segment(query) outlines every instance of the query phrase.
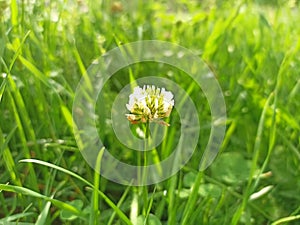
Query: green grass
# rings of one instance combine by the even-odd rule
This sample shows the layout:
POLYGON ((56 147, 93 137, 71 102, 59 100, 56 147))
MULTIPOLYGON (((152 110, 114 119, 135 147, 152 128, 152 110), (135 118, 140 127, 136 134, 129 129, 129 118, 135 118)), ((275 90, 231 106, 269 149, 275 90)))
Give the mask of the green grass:
MULTIPOLYGON (((266 1, 262 0, 168 1, 59 1, 0 1, 0 224, 144 224, 145 216, 150 224, 176 225, 263 224, 300 224, 300 59, 300 2, 296 0, 282 0, 266 1), (153 62, 138 63, 117 72, 104 86, 97 103, 99 135, 114 156, 123 161, 137 165, 136 154, 118 141, 108 121, 114 99, 124 86, 142 77, 155 76, 167 78, 177 83, 196 101, 201 127, 197 150, 189 161, 177 174, 162 182, 143 189, 117 184, 102 177, 86 163, 80 152, 73 133, 72 106, 76 88, 81 78, 88 80, 86 70, 95 59, 112 49, 127 43, 143 40, 161 40, 178 44, 191 50, 206 62, 214 73, 223 91, 227 109, 226 135, 219 156, 207 170, 198 173, 197 168, 210 134, 210 109, 203 92, 186 73, 173 67, 153 62)), ((169 121, 171 125, 167 130, 167 136, 146 161, 166 158, 178 143, 180 125, 178 112, 174 110, 169 121)))

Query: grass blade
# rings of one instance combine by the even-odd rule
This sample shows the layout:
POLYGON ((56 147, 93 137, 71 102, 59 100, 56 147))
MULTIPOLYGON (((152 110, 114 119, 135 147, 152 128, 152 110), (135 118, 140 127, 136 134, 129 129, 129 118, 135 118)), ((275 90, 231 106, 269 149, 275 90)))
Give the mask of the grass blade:
POLYGON ((72 116, 69 110, 65 105, 61 105, 61 110, 66 122, 67 122, 68 125, 71 129, 72 130, 73 125, 73 121, 72 116))
POLYGON ((35 225, 33 223, 19 222, 8 222, 10 223, 3 222, 5 223, 0 222, 0 225, 35 225))
POLYGON ((176 211, 174 210, 175 200, 175 195, 177 180, 178 182, 177 176, 172 176, 169 181, 168 190, 168 217, 169 217, 168 221, 168 225, 172 225, 176 224, 176 211))
POLYGON ((13 135, 17 128, 17 126, 14 126, 12 130, 10 132, 5 139, 4 139, 2 129, 1 131, 1 126, 0 129, 0 145, 1 143, 0 150, 0 157, 1 157, 4 150, 7 146, 9 142, 13 136, 13 135), (4 140, 4 141, 3 143, 2 140, 4 140))
POLYGON ((0 190, 17 193, 19 194, 26 195, 44 200, 49 201, 54 205, 61 209, 63 209, 71 212, 75 215, 83 219, 85 219, 85 218, 80 210, 79 210, 73 206, 55 199, 43 195, 30 189, 22 187, 4 184, 0 184, 0 190))
POLYGON ((18 24, 18 5, 16 0, 12 0, 11 3, 11 7, 10 5, 11 11, 11 22, 13 26, 17 26, 18 24))
MULTIPOLYGON (((129 190, 130 190, 131 186, 128 186, 123 194, 120 199, 117 205, 118 208, 121 206, 128 194, 129 190)), ((113 223, 116 213, 115 211, 114 211, 111 216, 107 224, 107 225, 111 225, 113 223)))
POLYGON ((184 210, 183 219, 181 225, 185 225, 190 223, 189 222, 190 217, 194 211, 195 210, 195 206, 196 202, 198 199, 198 192, 201 182, 203 178, 203 172, 198 172, 195 183, 194 184, 192 188, 191 194, 189 197, 188 201, 184 210))
POLYGON ((100 174, 97 172, 100 171, 101 165, 101 161, 104 151, 104 146, 99 152, 97 157, 95 170, 94 175, 94 185, 92 198, 91 205, 92 211, 90 215, 90 223, 88 224, 92 224, 97 225, 99 220, 97 219, 100 215, 99 208, 98 203, 99 205, 99 197, 98 193, 100 181, 100 174))
POLYGON ((24 217, 35 215, 35 213, 30 212, 24 213, 25 212, 16 214, 0 219, 0 224, 4 223, 4 224, 12 221, 20 219, 24 217))
POLYGON ((232 224, 234 225, 238 224, 239 221, 246 206, 252 191, 253 191, 254 186, 252 186, 254 177, 254 174, 257 168, 257 164, 259 156, 259 153, 264 127, 267 110, 270 106, 270 103, 274 96, 274 95, 275 94, 271 93, 268 98, 264 105, 260 118, 257 130, 253 152, 251 171, 250 171, 248 183, 244 193, 243 200, 242 204, 235 213, 232 219, 232 224))
POLYGON ((2 98, 6 85, 6 80, 5 77, 2 83, 1 82, 0 91, 0 103, 2 99, 2 98))
MULTIPOLYGON (((79 180, 94 189, 94 185, 77 174, 61 167, 54 165, 50 163, 35 159, 22 159, 24 160, 20 160, 20 162, 34 163, 49 167, 55 169, 71 176, 79 180)), ((105 201, 117 214, 127 225, 132 225, 131 221, 128 218, 113 202, 113 201, 102 192, 99 190, 98 189, 98 193, 105 201)))
MULTIPOLYGON (((8 98, 10 102, 10 106, 11 106, 13 111, 13 115, 15 119, 16 124, 18 128, 19 137, 23 147, 23 153, 25 157, 30 158, 30 151, 27 145, 27 142, 25 133, 25 129, 28 131, 27 126, 24 128, 23 124, 21 121, 20 115, 13 97, 10 91, 8 91, 8 98)), ((30 164, 29 167, 30 172, 28 177, 31 186, 34 190, 38 190, 38 184, 35 172, 30 164)), ((27 125, 31 127, 31 132, 34 132, 32 128, 28 123, 29 123, 29 117, 23 114, 27 114, 24 104, 21 97, 21 99, 18 99, 19 104, 23 105, 21 112, 23 112, 22 116, 26 118, 27 123, 25 124, 27 125)), ((21 93, 17 92, 15 94, 19 95, 21 93)), ((35 138, 30 139, 35 142, 35 138)))
POLYGON ((272 223, 271 225, 277 225, 293 221, 298 220, 300 220, 300 215, 294 215, 296 216, 291 216, 283 218, 280 219, 272 223))
POLYGON ((93 90, 93 87, 90 79, 83 62, 77 49, 76 46, 74 46, 73 51, 73 53, 75 57, 77 63, 80 71, 82 75, 83 80, 84 79, 87 89, 88 90, 90 91, 93 90))
POLYGON ((50 87, 51 88, 52 86, 49 81, 47 77, 33 64, 22 56, 20 54, 19 59, 26 68, 39 80, 48 87, 50 87))
POLYGON ((22 186, 22 183, 16 170, 14 169, 16 168, 15 163, 13 159, 12 153, 8 147, 7 146, 12 137, 15 132, 17 128, 17 126, 15 126, 10 132, 5 139, 3 136, 3 133, 0 126, 0 157, 3 157, 3 161, 5 165, 13 183, 17 185, 22 186))
POLYGON ((52 202, 48 201, 45 206, 44 208, 38 217, 37 221, 36 221, 35 225, 42 225, 46 224, 46 222, 49 211, 51 204, 51 203, 52 202))

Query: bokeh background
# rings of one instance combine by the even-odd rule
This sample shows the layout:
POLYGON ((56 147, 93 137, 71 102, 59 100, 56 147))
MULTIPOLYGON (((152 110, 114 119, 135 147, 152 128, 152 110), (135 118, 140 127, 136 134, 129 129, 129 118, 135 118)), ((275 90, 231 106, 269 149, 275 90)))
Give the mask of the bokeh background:
MULTIPOLYGON (((228 0, 128 1, 40 0, 0 0, 0 209, 0 223, 25 224, 143 224, 144 216, 148 215, 152 224, 209 224, 258 224, 299 224, 300 212, 300 59, 300 2, 296 0, 228 0), (114 183, 101 177, 99 181, 93 170, 84 160, 78 148, 73 134, 72 111, 73 98, 79 81, 93 61, 110 50, 123 44, 143 40, 159 40, 171 42, 187 48, 204 60, 215 75, 223 91, 227 109, 226 135, 218 158, 205 172, 198 172, 197 167, 210 132, 210 109, 200 87, 194 84, 193 80, 182 71, 167 65, 149 62, 134 65, 119 71, 106 83, 97 103, 97 111, 99 115, 99 135, 115 156, 124 161, 134 164, 137 156, 118 142, 111 127, 110 112, 114 99, 126 84, 142 77, 155 76, 171 79, 190 93, 198 110, 201 129, 197 150, 187 165, 177 174, 164 182, 147 187, 148 197, 148 213, 142 213, 143 204, 139 189, 114 183), (23 159, 39 159, 40 163, 19 162, 23 159), (57 165, 67 170, 58 172, 52 165, 57 165), (38 165, 47 161, 50 165, 38 165), (86 184, 82 179, 95 185, 86 184)), ((157 149, 157 157, 162 159, 168 156, 177 143, 180 125, 176 109, 169 120, 173 123, 168 130, 168 137, 157 149)))

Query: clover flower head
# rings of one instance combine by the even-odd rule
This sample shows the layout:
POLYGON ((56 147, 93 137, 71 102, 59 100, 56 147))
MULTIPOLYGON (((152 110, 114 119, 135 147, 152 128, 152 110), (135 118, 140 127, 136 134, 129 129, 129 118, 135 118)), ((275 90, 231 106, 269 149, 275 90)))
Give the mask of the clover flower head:
POLYGON ((171 112, 174 105, 173 95, 170 91, 166 91, 165 88, 158 88, 153 85, 152 86, 148 85, 144 85, 142 89, 140 86, 135 87, 133 93, 129 97, 129 103, 125 105, 130 112, 130 114, 126 114, 127 118, 132 124, 141 123, 153 122, 157 122, 161 124, 169 126, 170 125, 160 119, 162 119, 169 116, 171 112))

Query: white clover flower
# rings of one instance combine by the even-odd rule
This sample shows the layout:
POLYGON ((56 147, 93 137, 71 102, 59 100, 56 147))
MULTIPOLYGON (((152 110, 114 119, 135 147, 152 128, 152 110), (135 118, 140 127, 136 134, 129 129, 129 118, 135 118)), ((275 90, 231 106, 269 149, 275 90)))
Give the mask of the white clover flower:
POLYGON ((174 105, 173 95, 170 91, 166 91, 165 88, 156 88, 153 84, 152 86, 148 85, 144 85, 142 90, 139 86, 134 88, 134 92, 129 96, 129 103, 125 105, 130 112, 130 114, 126 114, 127 118, 132 124, 141 123, 154 122, 158 122, 161 124, 169 126, 170 125, 160 120, 169 116, 171 112, 174 105))

